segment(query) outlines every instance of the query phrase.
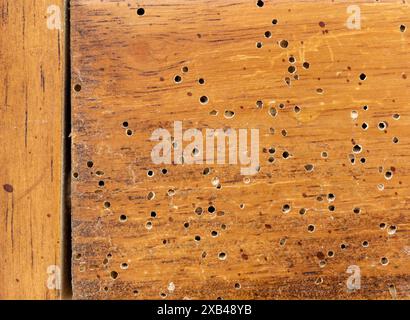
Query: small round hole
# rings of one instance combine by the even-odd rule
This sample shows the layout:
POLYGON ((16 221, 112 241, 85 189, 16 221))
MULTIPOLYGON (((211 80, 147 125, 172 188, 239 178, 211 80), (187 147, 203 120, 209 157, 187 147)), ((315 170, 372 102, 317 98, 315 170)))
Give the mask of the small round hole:
POLYGON ((145 13, 145 9, 143 8, 139 8, 137 9, 137 13, 139 16, 143 16, 145 13))
POLYGON ((288 72, 291 73, 291 74, 296 72, 296 67, 292 65, 288 67, 288 72))
POLYGON ((275 117, 277 116, 278 112, 276 108, 275 107, 271 107, 270 106, 269 111, 270 116, 275 117))
POLYGON ((386 129, 388 125, 387 122, 383 121, 381 122, 379 122, 378 125, 378 129, 382 131, 386 129))
POLYGON ((122 222, 122 223, 127 221, 127 216, 124 214, 122 214, 122 216, 121 214, 119 218, 120 222, 122 222))
POLYGON ((367 77, 366 74, 362 73, 359 75, 360 80, 364 81, 364 79, 365 81, 367 77))
POLYGON ((304 167, 306 172, 312 172, 314 169, 314 165, 310 164, 306 164, 304 167))
POLYGON ((356 144, 352 149, 354 153, 360 153, 362 151, 362 147, 360 145, 356 144))
POLYGON ((393 225, 391 225, 390 227, 389 225, 388 231, 387 231, 389 235, 391 235, 395 234, 397 230, 397 226, 393 225))
POLYGON ((74 89, 76 92, 80 92, 82 88, 83 87, 79 84, 75 84, 77 85, 74 85, 74 89))
POLYGON ((391 171, 386 171, 385 174, 385 179, 388 180, 392 179, 393 175, 393 172, 391 171))
POLYGON ((279 43, 280 47, 285 49, 286 48, 287 48, 289 44, 287 40, 281 40, 279 43))
POLYGON ((224 115, 225 118, 230 119, 234 117, 235 113, 234 111, 229 110, 225 110, 224 115))
POLYGON ((207 96, 201 96, 200 99, 200 103, 203 104, 207 104, 209 100, 207 96))
POLYGON ((148 200, 153 200, 155 197, 155 193, 151 191, 152 192, 149 192, 147 196, 148 200))
POLYGON ((220 252, 218 255, 218 258, 221 260, 225 260, 227 256, 228 255, 224 252, 220 252))
POLYGON ((355 120, 357 119, 359 115, 357 111, 356 110, 352 110, 354 111, 351 111, 351 117, 354 121, 355 120))
POLYGON ((288 204, 284 204, 282 207, 282 211, 283 213, 287 213, 291 211, 291 206, 288 204))

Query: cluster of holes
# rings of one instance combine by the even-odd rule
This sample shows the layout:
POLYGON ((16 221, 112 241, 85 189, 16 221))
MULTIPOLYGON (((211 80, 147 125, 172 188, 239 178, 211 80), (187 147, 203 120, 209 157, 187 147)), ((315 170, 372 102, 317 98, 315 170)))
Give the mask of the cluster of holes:
MULTIPOLYGON (((297 70, 295 57, 291 55, 288 60, 291 65, 287 68, 290 74, 295 74, 297 70)), ((353 153, 353 161, 354 155, 362 152, 362 145, 355 144, 352 149, 353 153)), ((377 126, 379 130, 384 131, 387 129, 388 125, 387 121, 380 121, 377 126)), ((224 114, 225 118, 230 119, 235 116, 235 112, 231 110, 225 110, 224 114)), ((129 128, 129 123, 125 120, 121 125, 128 130, 125 132, 130 136, 134 133, 129 128)), ((272 117, 276 117, 278 113, 277 107, 269 107, 269 113, 272 117)), ((393 171, 389 170, 384 173, 385 180, 391 180, 393 176, 393 171)), ((314 164, 305 164, 304 168, 306 172, 310 172, 314 171, 314 164)), ((397 226, 391 225, 387 231, 389 235, 395 234, 397 230, 397 226)), ((287 40, 281 40, 278 45, 284 49, 288 48, 289 44, 287 40)), ((209 98, 204 95, 199 98, 200 104, 208 104, 209 98)), ((287 213, 291 211, 291 207, 288 203, 282 206, 282 212, 287 213)), ((218 252, 218 259, 225 260, 228 255, 224 252, 218 252)), ((174 83, 182 83, 182 76, 177 74, 174 78, 174 83)), ((379 262, 383 265, 387 265, 389 261, 387 257, 382 257, 379 262)), ((307 228, 310 233, 314 232, 316 228, 314 224, 309 224, 307 228)), ((351 118, 355 120, 358 118, 358 111, 351 111, 351 118)), ((149 192, 147 198, 152 201, 155 197, 155 192, 149 192)), ((128 218, 124 213, 119 218, 120 222, 126 222, 128 218)), ((259 99, 256 103, 256 108, 263 108, 263 102, 259 99)), ((362 81, 367 79, 366 73, 361 73, 358 78, 362 81)), ((114 281, 118 276, 118 272, 111 271, 111 277, 114 281)), ((289 151, 284 151, 282 155, 285 160, 290 157, 289 151)), ((203 209, 199 207, 194 210, 197 215, 203 214, 203 209)), ((358 207, 354 207, 352 211, 356 214, 360 214, 362 210, 358 207)), ((362 130, 366 130, 370 127, 365 121, 361 125, 362 130)), ((328 201, 334 201, 336 197, 332 194, 327 194, 328 201)), ((147 170, 147 177, 154 177, 154 170, 147 170)), ((210 167, 203 170, 203 175, 209 175, 211 171, 210 167)), ((275 148, 271 147, 266 151, 272 155, 276 152, 275 148)), ((211 205, 207 209, 209 213, 213 213, 217 210, 211 205)), ((137 10, 138 15, 144 15, 145 11, 142 7, 137 10)), ((267 39, 272 37, 271 31, 266 31, 264 35, 267 39)), ((304 69, 309 69, 310 63, 305 61, 302 65, 304 69)), ((305 215, 307 211, 306 207, 299 210, 300 215, 305 215)), ((122 270, 128 269, 128 264, 124 262, 120 266, 122 270)), ((81 85, 75 85, 73 89, 77 92, 81 91, 81 85)), ((365 239, 361 244, 365 248, 369 246, 369 242, 365 239)), ((199 85, 204 85, 205 81, 202 77, 197 80, 199 85)), ((400 114, 393 114, 392 117, 395 121, 400 119, 400 114)), ((319 266, 323 268, 326 264, 326 260, 320 260, 319 266)), ((257 7, 264 7, 264 1, 258 0, 257 7)), ((322 151, 321 158, 328 158, 328 152, 322 151)), ((211 237, 218 237, 218 231, 212 230, 211 237)), ((302 109, 298 106, 294 106, 294 112, 299 113, 302 109)), ((201 241, 200 235, 195 235, 194 239, 197 243, 201 241)), ((167 194, 172 197, 175 193, 175 190, 170 189, 167 194)), ((146 225, 147 230, 152 228, 152 222, 148 221, 146 225)), ((107 201, 103 203, 105 208, 110 208, 111 204, 107 201)), ((328 205, 329 211, 335 211, 335 205, 328 205)), ((157 212, 151 211, 151 218, 157 218, 157 212)), ((101 187, 105 187, 105 182, 101 180, 97 183, 101 187)), ((190 226, 190 222, 184 222, 184 228, 188 229, 190 226)), ((281 131, 282 136, 287 136, 287 131, 283 128, 281 131)), ((334 257, 334 251, 328 251, 328 257, 334 257)), ((87 165, 91 169, 93 166, 93 162, 88 160, 87 165)), ((280 240, 280 245, 285 245, 286 237, 280 240)), ((342 243, 339 247, 343 250, 347 248, 346 244, 342 243)), ((405 26, 401 24, 400 31, 403 32, 407 29, 405 26)), ((320 277, 315 281, 321 284, 324 280, 320 277)), ((234 287, 240 290, 241 284, 235 283, 234 287)), ((182 71, 184 73, 188 72, 188 68, 183 66, 182 71)), ((271 24, 275 25, 278 23, 277 19, 273 19, 271 24)), ((322 88, 317 88, 317 93, 324 93, 322 88)), ((393 137, 393 143, 398 143, 398 137, 393 137)), ((385 229, 387 224, 381 223, 380 228, 385 229)), ((361 158, 359 162, 366 163, 366 158, 361 158)), ((261 48, 263 43, 258 42, 256 47, 261 48)), ((273 163, 274 159, 271 155, 268 161, 273 163)), ((166 293, 160 293, 161 297, 167 297, 166 293)), ((78 173, 74 172, 73 177, 78 178, 78 173)), ((240 203, 240 208, 244 209, 245 205, 240 203)), ((162 169, 163 174, 167 173, 167 169, 162 169)), ((368 110, 368 106, 363 106, 363 110, 368 110)), ((206 258, 206 252, 203 252, 202 257, 206 258)), ((138 294, 138 290, 134 290, 134 294, 138 294)), ((275 131, 272 127, 271 134, 275 131)), ((215 185, 220 186, 219 182, 215 185)), ((80 259, 81 255, 76 257, 80 259)))
MULTIPOLYGON (((178 84, 182 83, 183 79, 181 75, 178 74, 174 76, 174 81, 177 85, 178 84)), ((187 73, 189 70, 190 69, 186 66, 183 66, 181 69, 182 73, 187 73)))

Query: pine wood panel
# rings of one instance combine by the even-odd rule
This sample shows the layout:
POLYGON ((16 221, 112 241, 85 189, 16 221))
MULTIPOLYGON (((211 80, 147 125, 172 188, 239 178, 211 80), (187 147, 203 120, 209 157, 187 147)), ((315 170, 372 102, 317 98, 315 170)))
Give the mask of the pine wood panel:
POLYGON ((0 94, 0 225, 2 229, 0 233, 0 299, 58 299, 61 293, 59 281, 55 281, 58 277, 58 271, 61 267, 62 214, 61 210, 62 164, 62 133, 64 58, 64 9, 62 0, 44 1, 31 1, 0 0, 0 67, 1 73, 0 94), (55 6, 59 6, 61 15, 59 20, 55 6))
POLYGON ((72 188, 73 264, 74 297, 78 299, 300 299, 406 299, 410 298, 409 247, 410 198, 409 91, 410 56, 409 45, 410 8, 406 2, 340 1, 264 1, 263 7, 251 0, 165 0, 123 1, 72 0, 73 174, 72 188), (260 172, 247 178, 241 175, 239 165, 153 164, 150 155, 155 143, 149 140, 154 129, 164 128, 173 133, 173 121, 182 121, 184 128, 260 129, 260 172), (346 24, 352 12, 347 9, 351 3, 361 8, 361 29, 349 29, 346 24), (346 287, 352 265, 361 268, 361 288, 353 289, 346 287), (208 97, 206 105, 200 102, 202 95, 208 97), (180 76, 182 81, 175 83, 175 76, 180 76))

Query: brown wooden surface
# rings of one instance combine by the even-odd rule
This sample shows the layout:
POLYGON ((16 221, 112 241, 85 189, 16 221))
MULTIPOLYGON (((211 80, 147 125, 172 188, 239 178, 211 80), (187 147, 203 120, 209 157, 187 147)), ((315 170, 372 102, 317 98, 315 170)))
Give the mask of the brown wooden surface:
POLYGON ((60 291, 46 287, 50 276, 47 272, 49 266, 57 266, 61 268, 61 202, 62 144, 63 83, 64 61, 64 30, 50 30, 47 26, 47 8, 51 5, 59 5, 64 14, 63 0, 44 1, 8 0, 0 0, 0 141, 0 299, 56 299, 60 297, 60 291))
POLYGON ((410 7, 404 2, 266 1, 261 9, 253 0, 167 0, 121 1, 75 0, 72 4, 72 86, 81 85, 73 93, 73 179, 72 183, 73 269, 74 298, 81 299, 176 299, 271 299, 284 298, 409 299, 410 295, 410 178, 409 91, 410 58, 409 45, 410 7), (184 128, 259 128, 261 172, 246 181, 236 165, 153 165, 149 154, 155 143, 149 140, 153 130, 162 127, 171 131, 174 120, 183 121, 184 128), (351 2, 361 7, 361 31, 346 28, 347 7, 351 2), (360 266, 361 288, 352 292, 346 288, 348 266, 360 266), (296 57, 297 81, 288 73, 290 55, 296 57), (352 164, 350 158, 354 144, 360 144, 363 149, 352 164), (199 98, 203 95, 210 97, 208 105, 200 105, 199 98), (225 109, 236 112, 232 120, 224 117, 225 109), (275 147, 274 162, 269 162, 269 147, 275 147), (133 134, 128 137, 122 123, 126 121, 133 134), (387 130, 378 130, 378 123, 387 122, 387 130), (268 112, 274 106, 278 113, 273 119, 268 112), (287 49, 279 47, 280 40, 288 40, 287 49), (174 83, 174 75, 182 76, 182 84, 174 83), (281 212, 284 204, 290 204, 291 212, 281 212), (210 205, 216 206, 216 214, 206 212, 210 205), (216 188, 211 182, 219 178, 221 188, 216 188), (305 170, 306 164, 314 164, 312 173, 305 170), (394 172, 391 180, 384 178, 387 171, 394 172), (228 254, 225 260, 217 259, 220 252, 228 254), (281 156, 285 150, 292 155, 287 160, 281 156), (202 175, 205 167, 211 167, 210 175, 202 175), (135 12, 142 7, 146 10, 142 17, 135 12), (336 195, 334 202, 328 201, 328 193, 336 195), (153 200, 147 200, 149 192, 156 192, 153 200), (121 215, 127 215, 127 222, 119 222, 121 215), (148 178, 146 170, 153 170, 155 175, 148 178), (204 213, 198 216, 195 208, 203 208, 204 213), (369 125, 367 131, 361 128, 363 121, 369 125), (273 34, 268 40, 264 35, 267 30, 273 34), (205 79, 205 85, 197 84, 200 77, 205 79), (258 100, 264 103, 262 108, 255 107, 258 100), (368 77, 363 81, 359 79, 361 72, 368 77), (310 224, 315 226, 314 232, 307 231, 310 224), (211 231, 218 231, 218 237, 211 237, 211 231), (255 47, 258 41, 264 42, 262 48, 255 47), (352 110, 357 112, 357 119, 352 119, 352 110), (309 69, 303 68, 303 62, 309 62, 309 69))

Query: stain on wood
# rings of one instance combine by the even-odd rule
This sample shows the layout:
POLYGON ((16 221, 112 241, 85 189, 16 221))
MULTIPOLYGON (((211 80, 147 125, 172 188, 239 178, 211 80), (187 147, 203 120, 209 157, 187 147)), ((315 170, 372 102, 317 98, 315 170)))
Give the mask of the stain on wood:
MULTIPOLYGON (((410 65, 409 37, 410 9, 406 2, 388 1, 381 3, 370 1, 285 1, 205 0, 122 1, 72 0, 72 88, 73 126, 72 165, 73 291, 77 299, 409 299, 410 219, 410 135, 409 83, 410 65), (184 132, 189 129, 222 129, 222 133, 246 130, 259 129, 259 166, 255 175, 241 176, 241 164, 189 164, 174 156, 180 148, 174 129, 175 121, 180 121, 184 132), (157 143, 150 138, 157 128, 168 129, 172 138, 172 164, 154 164, 150 154, 157 143)), ((192 147, 192 153, 204 158, 204 154, 192 147)), ((190 141, 182 141, 184 149, 190 141)))
POLYGON ((0 225, 2 229, 0 233, 0 299, 60 299, 60 283, 58 279, 61 268, 61 209, 62 137, 64 50, 64 29, 50 29, 47 23, 51 18, 50 27, 59 22, 64 11, 62 0, 48 1, 22 1, 0 0, 0 78, 0 209, 0 225), (59 18, 54 6, 61 9, 59 18))

